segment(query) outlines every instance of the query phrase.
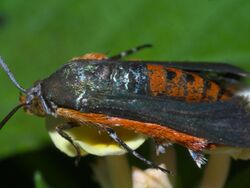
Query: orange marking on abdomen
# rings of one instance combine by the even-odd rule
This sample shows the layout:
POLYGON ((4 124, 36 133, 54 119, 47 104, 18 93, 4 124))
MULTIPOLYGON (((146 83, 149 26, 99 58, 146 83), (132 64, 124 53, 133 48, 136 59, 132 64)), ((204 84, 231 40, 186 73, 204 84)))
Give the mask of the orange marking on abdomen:
POLYGON ((198 75, 194 73, 186 73, 187 90, 188 90, 186 98, 187 101, 198 102, 202 100, 203 99, 204 85, 204 79, 198 75))
POLYGON ((231 97, 230 92, 226 90, 226 91, 222 90, 218 84, 211 80, 207 80, 198 74, 181 70, 181 69, 165 67, 161 65, 150 65, 149 63, 148 67, 149 74, 150 91, 153 96, 162 96, 164 95, 169 97, 173 97, 191 102, 214 102, 218 100, 225 100, 231 97))
POLYGON ((194 151, 201 151, 209 146, 206 139, 201 138, 193 136, 180 132, 176 131, 165 126, 162 126, 158 124, 152 123, 148 123, 116 117, 111 117, 104 114, 86 113, 79 112, 75 110, 68 109, 62 108, 58 108, 55 113, 60 117, 65 119, 71 122, 76 123, 80 125, 94 124, 105 127, 106 126, 112 127, 119 126, 133 131, 139 133, 146 135, 153 138, 160 139, 164 139, 168 141, 180 144, 194 151))
POLYGON ((208 85, 208 87, 206 91, 205 96, 206 96, 205 99, 208 99, 210 101, 214 101, 218 100, 218 98, 220 90, 220 86, 217 86, 219 85, 213 82, 210 82, 208 85))
POLYGON ((179 69, 171 68, 167 68, 166 71, 166 76, 165 74, 166 80, 167 78, 166 85, 165 94, 169 96, 178 97, 184 98, 185 97, 185 93, 187 92, 186 88, 186 84, 184 80, 183 79, 183 71, 179 69))
POLYGON ((164 93, 166 89, 166 77, 165 79, 166 72, 164 68, 164 66, 160 65, 156 65, 148 64, 147 66, 148 72, 150 91, 154 96, 161 94, 165 94, 164 93))

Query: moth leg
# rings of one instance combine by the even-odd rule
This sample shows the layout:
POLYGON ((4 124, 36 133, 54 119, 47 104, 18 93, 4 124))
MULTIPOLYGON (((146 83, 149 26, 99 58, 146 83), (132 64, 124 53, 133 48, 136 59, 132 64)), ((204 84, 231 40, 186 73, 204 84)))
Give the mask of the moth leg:
POLYGON ((117 143, 129 153, 133 155, 135 157, 142 161, 148 165, 156 169, 158 169, 164 172, 165 173, 173 174, 168 170, 159 166, 152 162, 146 159, 141 155, 129 147, 123 140, 119 138, 114 130, 108 127, 106 127, 104 128, 107 133, 108 133, 109 137, 117 143))
POLYGON ((79 163, 81 158, 81 149, 79 145, 73 141, 73 139, 64 131, 79 126, 71 123, 64 123, 66 124, 57 125, 55 129, 57 133, 72 144, 75 149, 77 154, 76 157, 75 161, 75 165, 78 166, 79 163))
POLYGON ((196 152, 190 149, 188 149, 189 152, 191 156, 195 162, 198 167, 201 168, 201 166, 206 164, 207 160, 204 155, 200 152, 196 152))
POLYGON ((52 112, 49 107, 46 103, 43 96, 41 94, 39 97, 43 108, 45 112, 45 113, 50 115, 55 116, 55 113, 52 112))
POLYGON ((157 156, 161 154, 166 153, 166 149, 170 146, 174 144, 169 141, 159 139, 155 138, 154 137, 154 141, 156 146, 156 154, 157 156))
POLYGON ((127 56, 135 53, 143 49, 152 47, 152 45, 150 44, 144 44, 139 46, 138 46, 134 48, 132 48, 128 50, 122 52, 116 55, 110 57, 107 59, 118 60, 119 60, 127 56))

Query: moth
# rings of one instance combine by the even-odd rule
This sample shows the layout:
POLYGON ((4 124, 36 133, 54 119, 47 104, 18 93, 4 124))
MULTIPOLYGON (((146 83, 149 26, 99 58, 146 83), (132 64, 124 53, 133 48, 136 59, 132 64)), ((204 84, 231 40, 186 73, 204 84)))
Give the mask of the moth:
POLYGON ((244 148, 250 148, 250 119, 249 102, 247 98, 240 94, 247 86, 243 80, 250 77, 249 73, 232 65, 223 63, 154 61, 130 60, 124 61, 123 58, 140 50, 152 46, 147 44, 123 52, 111 57, 98 53, 87 54, 72 59, 48 77, 38 81, 29 89, 22 88, 1 58, 0 65, 17 88, 21 91, 20 102, 0 123, 0 129, 19 108, 23 107, 26 112, 43 117, 50 117, 63 119, 64 123, 56 126, 54 131, 74 147, 77 161, 81 158, 81 146, 66 131, 84 126, 89 126, 97 131, 105 133, 122 148, 152 167, 170 173, 168 169, 162 168, 151 161, 146 159, 127 144, 117 133, 115 128, 120 127, 134 133, 140 134, 153 139, 163 148, 166 143, 177 143, 187 148, 195 162, 199 167, 206 162, 203 151, 225 146, 244 148))

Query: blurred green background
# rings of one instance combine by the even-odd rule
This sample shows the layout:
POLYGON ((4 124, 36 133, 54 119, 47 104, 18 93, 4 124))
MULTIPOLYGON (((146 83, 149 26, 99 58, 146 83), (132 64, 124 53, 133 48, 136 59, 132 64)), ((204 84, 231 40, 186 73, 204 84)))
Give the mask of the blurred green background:
MULTIPOLYGON (((26 88, 30 87, 35 80, 42 79, 51 74, 59 67, 72 57, 89 52, 103 52, 111 55, 126 49, 145 43, 152 43, 155 47, 132 56, 147 60, 187 60, 220 61, 232 63, 250 71, 250 0, 191 0, 187 1, 177 0, 164 0, 152 1, 148 0, 122 1, 111 0, 107 1, 68 0, 28 0, 24 1, 16 0, 0 0, 0 54, 7 63, 19 82, 26 88)), ((49 138, 44 126, 44 119, 27 115, 20 110, 7 124, 0 132, 0 187, 14 187, 14 185, 33 186, 33 176, 35 171, 40 170, 46 182, 53 187, 79 187, 98 186, 91 178, 90 164, 96 159, 90 156, 84 158, 79 168, 75 169, 73 165, 73 160, 56 150, 49 138)), ((191 187, 195 186, 202 174, 202 170, 197 170, 190 158, 180 147, 178 157, 180 170, 178 174, 178 187, 191 187), (195 173, 189 173, 191 169, 195 173)), ((17 102, 19 93, 7 77, 4 72, 0 70, 0 117, 4 117, 17 102)), ((225 187, 250 187, 250 163, 245 161, 239 161, 233 163, 230 175, 225 187)))

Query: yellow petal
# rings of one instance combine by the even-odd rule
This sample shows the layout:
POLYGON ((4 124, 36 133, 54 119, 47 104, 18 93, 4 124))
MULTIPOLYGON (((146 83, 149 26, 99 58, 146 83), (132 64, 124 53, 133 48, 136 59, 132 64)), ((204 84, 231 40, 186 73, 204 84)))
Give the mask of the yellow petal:
MULTIPOLYGON (((87 153, 100 156, 115 155, 120 155, 126 153, 126 151, 113 141, 109 137, 106 133, 99 133, 97 128, 91 127, 87 125, 79 126, 66 131, 70 137, 74 140, 74 142, 78 143, 81 148, 82 155, 85 155, 87 153)), ((52 117, 46 117, 46 127, 49 132, 49 134, 57 148, 68 155, 72 157, 77 155, 73 147, 68 141, 63 138, 55 131, 55 127, 65 122, 60 119, 56 119, 52 117)), ((146 137, 128 130, 124 129, 120 127, 115 127, 114 129, 122 140, 132 149, 136 149, 145 142, 146 137)))
MULTIPOLYGON (((51 138, 56 147, 60 150, 66 154, 71 157, 75 157, 76 155, 76 151, 72 144, 61 136, 55 131, 55 127, 61 124, 65 123, 66 122, 60 119, 56 119, 51 117, 46 117, 45 122, 46 120, 46 127, 48 131, 49 135, 51 138)), ((87 154, 87 152, 82 149, 81 150, 81 155, 83 156, 87 154)))

